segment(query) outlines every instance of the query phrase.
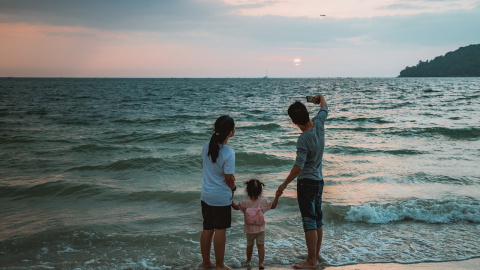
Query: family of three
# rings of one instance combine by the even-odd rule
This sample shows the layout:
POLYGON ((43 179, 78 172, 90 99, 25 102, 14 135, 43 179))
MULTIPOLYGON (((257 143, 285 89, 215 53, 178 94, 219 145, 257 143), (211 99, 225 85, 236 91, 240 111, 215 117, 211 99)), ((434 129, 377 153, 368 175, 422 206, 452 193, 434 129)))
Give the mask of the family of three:
POLYGON ((203 178, 201 194, 203 225, 200 242, 202 258, 201 268, 232 269, 224 263, 226 239, 226 229, 231 227, 231 209, 240 210, 244 213, 246 223, 243 227, 247 237, 247 263, 251 260, 253 249, 256 241, 259 258, 259 268, 263 268, 264 253, 265 223, 263 217, 256 221, 250 221, 247 217, 251 211, 260 210, 262 213, 277 206, 278 200, 290 182, 297 178, 297 197, 302 220, 308 254, 306 260, 292 267, 298 269, 316 269, 322 242, 323 232, 323 227, 321 205, 323 186, 322 161, 325 142, 325 131, 324 124, 328 114, 328 107, 323 95, 316 95, 313 103, 320 104, 320 109, 312 120, 305 105, 298 101, 289 106, 288 113, 292 121, 302 132, 297 141, 295 164, 284 181, 278 188, 273 203, 261 197, 263 183, 255 179, 248 181, 246 189, 248 197, 239 203, 231 201, 236 190, 235 177, 235 153, 227 144, 229 139, 235 135, 235 124, 233 119, 226 115, 220 117, 216 120, 212 137, 204 146, 202 152, 202 158, 203 178), (214 245, 215 263, 210 260, 212 240, 214 245))

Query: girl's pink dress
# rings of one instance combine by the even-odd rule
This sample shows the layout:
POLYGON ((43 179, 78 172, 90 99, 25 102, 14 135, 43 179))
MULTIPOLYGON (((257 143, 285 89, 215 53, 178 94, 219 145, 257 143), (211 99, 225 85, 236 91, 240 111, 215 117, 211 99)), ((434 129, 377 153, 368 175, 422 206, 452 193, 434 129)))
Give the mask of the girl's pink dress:
POLYGON ((240 210, 244 213, 244 232, 249 234, 263 232, 261 231, 265 231, 265 224, 261 225, 257 225, 247 224, 247 223, 245 219, 245 212, 247 208, 255 208, 259 206, 263 213, 264 213, 272 208, 271 207, 272 203, 267 199, 263 198, 258 198, 257 200, 253 201, 249 198, 247 198, 240 201, 239 206, 240 210))

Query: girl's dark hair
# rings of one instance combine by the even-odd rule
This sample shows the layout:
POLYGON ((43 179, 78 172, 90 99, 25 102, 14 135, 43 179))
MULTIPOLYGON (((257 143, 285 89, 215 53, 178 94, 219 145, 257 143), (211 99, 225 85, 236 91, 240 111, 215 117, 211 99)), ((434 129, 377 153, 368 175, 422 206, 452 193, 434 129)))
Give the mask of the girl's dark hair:
POLYGON ((306 107, 302 102, 296 101, 295 103, 291 104, 288 110, 288 113, 293 122, 300 125, 304 125, 308 123, 309 119, 309 115, 308 111, 306 107))
POLYGON ((233 118, 227 115, 223 115, 217 119, 214 125, 214 131, 211 138, 209 145, 209 150, 207 156, 211 157, 213 163, 215 163, 219 155, 220 146, 225 140, 231 131, 235 128, 235 124, 233 118))
POLYGON ((258 197, 262 194, 263 188, 261 187, 265 186, 262 182, 256 179, 252 179, 246 182, 245 181, 246 187, 246 191, 247 195, 251 198, 258 199, 258 197))

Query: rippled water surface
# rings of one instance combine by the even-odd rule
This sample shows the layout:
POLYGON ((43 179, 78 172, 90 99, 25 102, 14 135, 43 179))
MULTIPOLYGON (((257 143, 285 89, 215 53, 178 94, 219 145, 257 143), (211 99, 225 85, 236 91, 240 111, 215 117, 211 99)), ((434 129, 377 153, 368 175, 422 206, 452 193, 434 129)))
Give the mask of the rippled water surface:
MULTIPOLYGON (((10 79, 0 79, 0 243, 1 269, 71 268, 92 269, 193 269, 200 262, 199 241, 202 225, 199 200, 202 175, 200 164, 201 147, 209 139, 215 119, 222 114, 230 114, 236 120, 237 134, 228 142, 236 154, 236 178, 240 183, 254 176, 266 182, 265 197, 271 197, 294 163, 296 139, 300 132, 290 121, 285 109, 295 100, 304 101, 306 95, 321 93, 326 97, 330 111, 326 124, 324 211, 325 233, 322 255, 329 266, 353 263, 445 261, 479 257, 480 210, 480 82, 478 78, 360 79, 10 79)), ((290 265, 306 254, 294 185, 292 183, 281 198, 277 209, 267 212, 266 264, 290 265)), ((234 211, 232 227, 228 232, 226 263, 240 268, 245 246, 241 213, 234 211)), ((309 104, 308 108, 313 115, 319 107, 309 104)), ((245 194, 238 191, 234 200, 241 200, 245 194)))

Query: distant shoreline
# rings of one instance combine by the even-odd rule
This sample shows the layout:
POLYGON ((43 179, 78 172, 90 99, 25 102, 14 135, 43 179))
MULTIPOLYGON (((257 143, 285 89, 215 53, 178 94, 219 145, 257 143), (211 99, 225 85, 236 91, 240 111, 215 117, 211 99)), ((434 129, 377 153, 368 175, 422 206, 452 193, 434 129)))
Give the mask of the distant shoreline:
POLYGON ((455 51, 446 53, 445 55, 435 57, 434 59, 425 61, 426 62, 420 60, 416 66, 408 66, 400 72, 399 77, 454 77, 480 77, 480 44, 476 44, 463 47, 461 47, 455 51))

